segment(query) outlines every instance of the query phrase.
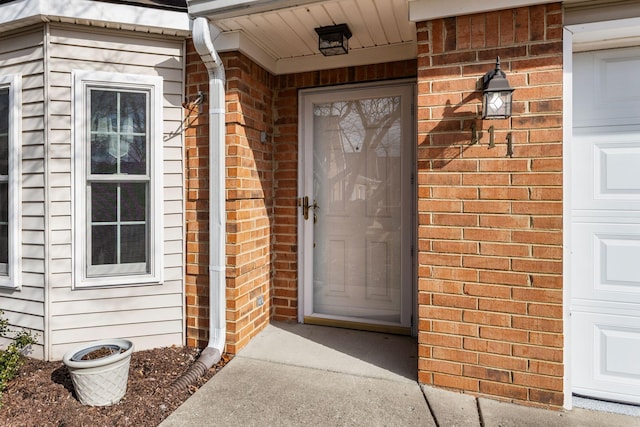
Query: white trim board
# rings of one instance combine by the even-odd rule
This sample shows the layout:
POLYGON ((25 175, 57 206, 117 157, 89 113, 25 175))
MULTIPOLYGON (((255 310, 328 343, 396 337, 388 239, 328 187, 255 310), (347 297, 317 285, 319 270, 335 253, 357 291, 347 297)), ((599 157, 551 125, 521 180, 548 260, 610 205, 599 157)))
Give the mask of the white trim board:
POLYGON ((83 21, 123 26, 133 29, 155 29, 154 32, 190 35, 190 21, 187 13, 146 7, 86 0, 67 0, 63 1, 41 0, 19 0, 0 5, 0 27, 19 21, 33 22, 38 21, 44 22, 55 20, 78 22, 83 21))

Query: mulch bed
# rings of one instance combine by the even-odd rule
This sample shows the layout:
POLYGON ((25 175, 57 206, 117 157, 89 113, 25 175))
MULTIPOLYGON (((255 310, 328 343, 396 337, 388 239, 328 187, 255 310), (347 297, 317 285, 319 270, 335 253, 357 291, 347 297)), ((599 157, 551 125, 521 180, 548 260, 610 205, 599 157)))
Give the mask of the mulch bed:
POLYGON ((19 373, 9 384, 2 397, 2 407, 0 407, 0 426, 55 426, 59 427, 92 426, 156 426, 207 381, 229 361, 230 357, 225 355, 219 363, 207 371, 204 376, 184 390, 175 391, 170 388, 171 384, 185 372, 199 356, 199 349, 185 347, 169 347, 135 352, 132 356, 126 395, 115 405, 103 407, 93 407, 81 405, 74 395, 72 382, 67 369, 62 362, 45 362, 28 358, 19 373))

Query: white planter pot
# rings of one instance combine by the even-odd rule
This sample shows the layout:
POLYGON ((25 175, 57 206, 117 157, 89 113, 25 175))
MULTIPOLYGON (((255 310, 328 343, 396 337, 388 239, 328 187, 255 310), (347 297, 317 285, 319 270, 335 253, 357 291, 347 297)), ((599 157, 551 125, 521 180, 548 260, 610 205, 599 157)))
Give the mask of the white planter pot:
POLYGON ((121 339, 106 339, 85 344, 68 351, 63 357, 63 361, 69 370, 77 397, 82 404, 92 406, 107 406, 117 403, 124 395, 126 391, 130 361, 134 347, 132 341, 121 339), (81 360, 85 355, 104 347, 115 350, 114 354, 91 360, 81 360))

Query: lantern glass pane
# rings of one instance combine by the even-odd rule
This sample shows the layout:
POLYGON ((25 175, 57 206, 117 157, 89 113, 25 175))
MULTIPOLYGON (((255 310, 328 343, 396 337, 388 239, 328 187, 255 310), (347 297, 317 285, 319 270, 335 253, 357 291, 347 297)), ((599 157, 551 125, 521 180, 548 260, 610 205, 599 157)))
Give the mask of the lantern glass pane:
POLYGON ((328 56, 335 55, 343 54, 347 53, 348 49, 348 38, 342 33, 329 33, 321 36, 319 40, 319 48, 323 54, 328 56))
POLYGON ((501 92, 491 92, 485 93, 484 108, 484 118, 505 118, 511 115, 511 91, 503 91, 501 92))

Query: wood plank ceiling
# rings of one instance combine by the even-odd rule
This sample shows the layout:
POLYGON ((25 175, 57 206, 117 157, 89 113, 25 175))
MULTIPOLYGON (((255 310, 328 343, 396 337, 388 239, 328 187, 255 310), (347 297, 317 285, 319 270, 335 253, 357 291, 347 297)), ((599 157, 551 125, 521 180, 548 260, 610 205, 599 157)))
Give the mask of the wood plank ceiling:
POLYGON ((354 36, 349 41, 350 52, 381 46, 403 45, 416 42, 415 24, 408 20, 408 0, 330 0, 240 16, 228 17, 217 20, 215 16, 208 16, 210 20, 224 32, 233 31, 241 32, 275 60, 318 55, 318 37, 314 30, 318 27, 344 23, 348 24, 354 36))

